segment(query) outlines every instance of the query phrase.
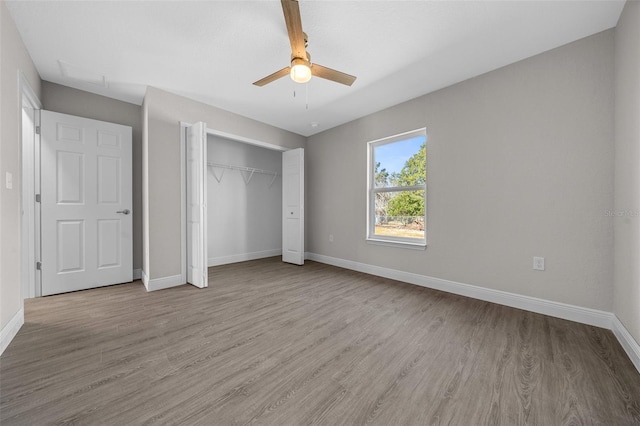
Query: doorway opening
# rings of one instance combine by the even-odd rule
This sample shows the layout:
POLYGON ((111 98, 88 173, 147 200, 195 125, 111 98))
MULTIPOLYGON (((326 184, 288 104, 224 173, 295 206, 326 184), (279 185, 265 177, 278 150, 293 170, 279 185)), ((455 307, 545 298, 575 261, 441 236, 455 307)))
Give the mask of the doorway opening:
POLYGON ((205 123, 181 124, 183 128, 181 150, 183 169, 183 271, 185 281, 199 287, 206 287, 208 280, 208 267, 280 255, 286 262, 302 264, 304 260, 304 199, 303 148, 291 149, 206 128, 205 123), (285 253, 298 253, 299 260, 294 256, 285 257, 285 253), (287 166, 292 158, 296 160, 293 168, 287 166), (291 185, 292 177, 296 182, 291 185), (296 235, 288 236, 292 231, 296 235))
POLYGON ((20 126, 21 154, 20 183, 21 197, 20 236, 20 261, 21 299, 24 304, 24 299, 37 297, 41 296, 41 285, 38 264, 40 260, 40 210, 39 205, 36 201, 36 194, 40 194, 40 146, 36 129, 40 126, 40 112, 42 105, 25 76, 20 72, 19 77, 19 88, 21 97, 20 126))

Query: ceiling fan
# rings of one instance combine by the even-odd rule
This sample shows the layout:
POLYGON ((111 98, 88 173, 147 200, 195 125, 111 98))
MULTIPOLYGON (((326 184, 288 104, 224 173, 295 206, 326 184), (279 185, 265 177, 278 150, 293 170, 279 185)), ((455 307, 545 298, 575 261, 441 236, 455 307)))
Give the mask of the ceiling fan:
POLYGON ((284 68, 264 78, 253 83, 255 86, 263 86, 289 74, 294 82, 305 83, 311 79, 312 75, 346 85, 351 86, 356 79, 356 77, 318 64, 312 63, 310 55, 306 50, 307 44, 307 35, 303 32, 302 27, 298 0, 281 0, 283 10, 288 33, 292 50, 291 59, 291 65, 284 68))

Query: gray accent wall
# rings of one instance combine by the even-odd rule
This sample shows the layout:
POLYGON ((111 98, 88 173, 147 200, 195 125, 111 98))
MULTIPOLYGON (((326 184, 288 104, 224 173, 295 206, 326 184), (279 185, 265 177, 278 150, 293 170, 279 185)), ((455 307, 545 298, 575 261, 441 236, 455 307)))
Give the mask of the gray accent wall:
POLYGON ((40 97, 40 77, 23 43, 4 1, 0 1, 0 173, 0 329, 1 331, 22 308, 21 291, 20 254, 21 168, 20 112, 21 102, 19 95, 18 72, 22 72, 37 96, 40 97), (13 174, 13 189, 5 189, 5 176, 7 172, 13 174))
POLYGON ((609 30, 309 137, 307 144, 307 251, 317 254, 606 311, 613 309, 613 220, 604 213, 613 206, 614 148, 613 88, 614 84, 614 31, 609 30), (422 127, 427 128, 427 219, 428 247, 424 251, 368 244, 366 238, 367 142, 422 127), (545 272, 532 270, 533 256, 546 257, 545 272))
POLYGON ((613 311, 636 341, 640 343, 640 70, 640 3, 636 1, 627 1, 615 32, 615 216, 613 216, 615 236, 614 304, 613 311))
POLYGON ((131 208, 133 216, 133 269, 142 269, 142 130, 142 117, 141 106, 113 99, 76 89, 49 82, 43 80, 41 99, 44 109, 57 112, 103 121, 115 123, 132 127, 132 164, 133 204, 131 208))

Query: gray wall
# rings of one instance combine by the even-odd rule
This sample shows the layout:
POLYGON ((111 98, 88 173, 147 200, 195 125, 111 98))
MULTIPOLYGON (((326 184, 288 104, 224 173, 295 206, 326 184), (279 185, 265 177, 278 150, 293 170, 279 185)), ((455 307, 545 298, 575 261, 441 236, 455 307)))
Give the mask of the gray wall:
POLYGON ((613 216, 615 235, 614 312, 638 343, 640 340, 640 150, 640 3, 636 1, 627 1, 615 32, 615 204, 615 212, 621 216, 613 216))
POLYGON ((0 1, 0 172, 0 329, 1 331, 22 307, 20 267, 20 240, 21 160, 20 121, 19 116, 21 101, 18 95, 18 70, 23 73, 38 97, 40 97, 40 78, 9 13, 4 1, 0 1), (5 172, 13 173, 13 189, 5 189, 5 172))
POLYGON ((302 136, 235 114, 155 88, 148 87, 143 105, 143 121, 147 123, 143 128, 143 214, 146 218, 143 228, 143 268, 149 279, 156 279, 174 277, 181 273, 181 235, 180 176, 180 121, 191 123, 202 121, 206 122, 209 128, 233 135, 260 141, 288 148, 304 147, 307 139, 302 136))
MULTIPOLYGON (((208 167, 208 250, 209 266, 276 255, 282 250, 282 177, 269 175, 254 173, 248 184, 243 180, 249 178, 250 172, 243 172, 245 177, 237 170, 208 167)), ((281 152, 209 135, 208 140, 208 161, 216 163, 249 167, 281 173, 282 167, 282 156, 281 152)))
POLYGON ((307 143, 307 250, 313 253, 606 311, 612 311, 613 241, 613 221, 603 213, 613 205, 613 62, 614 32, 609 30, 310 137, 307 143), (422 127, 427 127, 428 196, 427 205, 428 246, 425 252, 365 243, 367 141, 422 127), (532 271, 532 256, 546 257, 546 272, 532 271))
POLYGON ((141 106, 128 103, 98 95, 64 86, 49 82, 43 81, 41 99, 44 109, 57 112, 93 119, 131 126, 133 130, 132 138, 133 168, 132 172, 133 182, 133 269, 142 269, 142 134, 142 117, 141 106))

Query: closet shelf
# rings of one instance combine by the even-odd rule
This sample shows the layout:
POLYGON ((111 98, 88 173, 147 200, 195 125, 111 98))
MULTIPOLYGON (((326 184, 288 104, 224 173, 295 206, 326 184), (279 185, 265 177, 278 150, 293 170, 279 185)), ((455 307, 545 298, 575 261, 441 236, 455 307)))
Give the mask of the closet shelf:
POLYGON ((243 166, 234 165, 217 163, 212 162, 208 162, 207 164, 210 168, 218 168, 222 169, 222 173, 218 176, 213 169, 212 170, 215 179, 220 183, 226 169, 232 170, 236 170, 240 171, 243 178, 246 184, 248 184, 255 173, 263 174, 268 175, 273 177, 269 185, 269 188, 280 174, 281 173, 261 169, 243 166), (248 178, 246 173, 249 173, 248 178))

